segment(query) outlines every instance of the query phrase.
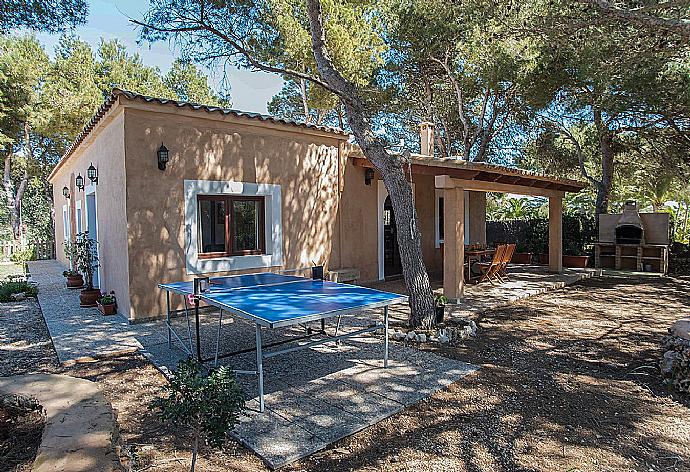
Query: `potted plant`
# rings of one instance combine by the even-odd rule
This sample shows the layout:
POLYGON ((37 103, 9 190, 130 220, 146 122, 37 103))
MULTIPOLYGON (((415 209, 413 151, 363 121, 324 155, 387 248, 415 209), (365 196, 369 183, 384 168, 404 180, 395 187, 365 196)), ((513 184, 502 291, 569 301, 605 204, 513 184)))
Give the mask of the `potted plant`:
POLYGON ((445 315, 445 306, 448 302, 448 298, 443 295, 437 295, 434 297, 435 309, 435 320, 437 324, 443 323, 445 315))
POLYGON ((589 259, 582 242, 570 239, 566 239, 564 242, 564 254, 562 258, 562 263, 564 267, 575 268, 583 268, 587 267, 589 259))
POLYGON ((80 293, 80 306, 85 307, 93 307, 97 306, 97 300, 101 297, 101 293, 99 289, 94 287, 93 280, 95 270, 98 268, 98 259, 96 251, 96 240, 89 238, 88 231, 83 233, 78 234, 75 242, 76 250, 76 261, 79 272, 83 274, 85 283, 84 288, 80 293))
POLYGON ((521 243, 517 243, 516 250, 513 254, 511 261, 512 263, 521 264, 530 264, 532 261, 532 253, 527 251, 527 249, 525 245, 521 243))
POLYGON ((69 241, 64 241, 64 253, 66 258, 69 262, 69 268, 70 269, 63 271, 63 276, 67 279, 66 284, 67 288, 83 288, 84 282, 82 275, 75 269, 76 259, 76 245, 69 241))
POLYGON ((117 310, 116 299, 114 291, 109 292, 111 293, 101 295, 101 296, 97 301, 97 305, 100 312, 104 315, 111 315, 115 314, 117 310))
POLYGON ((589 260, 589 255, 563 255, 562 263, 564 267, 575 268, 586 268, 589 260))
POLYGON ((63 270, 63 275, 66 279, 66 286, 71 289, 82 288, 84 285, 84 281, 82 276, 79 272, 72 270, 63 270))

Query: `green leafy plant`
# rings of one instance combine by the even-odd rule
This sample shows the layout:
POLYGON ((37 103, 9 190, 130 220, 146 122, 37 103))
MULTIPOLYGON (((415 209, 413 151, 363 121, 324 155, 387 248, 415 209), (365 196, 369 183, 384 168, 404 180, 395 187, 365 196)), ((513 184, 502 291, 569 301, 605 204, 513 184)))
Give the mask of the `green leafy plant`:
POLYGON ((103 294, 99 299, 98 302, 102 305, 112 305, 116 303, 116 299, 115 295, 113 291, 107 294, 103 294))
POLYGON ((32 245, 22 250, 12 253, 10 257, 10 261, 15 262, 23 262, 32 261, 37 259, 36 248, 32 245))
POLYGON ((96 249, 96 241, 90 238, 89 238, 88 232, 79 233, 74 243, 76 258, 76 263, 78 271, 83 274, 85 281, 85 290, 93 290, 93 276, 99 265, 96 249))
POLYGON ((518 253, 527 253, 529 252, 527 246, 524 242, 518 242, 517 244, 516 242, 516 247, 515 252, 518 253))
POLYGON ((434 302, 436 306, 445 306, 448 302, 449 301, 447 297, 443 295, 435 295, 434 298, 434 302))
POLYGON ((203 365, 191 358, 179 362, 168 385, 163 387, 162 393, 166 396, 153 401, 149 408, 156 410, 162 420, 171 424, 185 426, 191 430, 193 441, 192 457, 190 471, 195 471, 199 442, 204 439, 209 446, 216 448, 222 446, 228 433, 238 422, 245 403, 245 396, 236 380, 235 374, 228 367, 221 367, 213 370, 207 375, 203 365))
POLYGON ((82 274, 75 270, 66 270, 64 271, 63 272, 63 276, 66 277, 76 277, 82 274))
POLYGON ((37 297, 38 289, 35 285, 25 281, 4 281, 0 283, 0 302, 8 302, 13 301, 12 295, 20 293, 24 293, 28 297, 37 297))
POLYGON ((78 273, 76 269, 77 253, 77 247, 72 241, 67 240, 63 244, 64 255, 69 262, 69 271, 64 272, 72 272, 73 274, 78 273))

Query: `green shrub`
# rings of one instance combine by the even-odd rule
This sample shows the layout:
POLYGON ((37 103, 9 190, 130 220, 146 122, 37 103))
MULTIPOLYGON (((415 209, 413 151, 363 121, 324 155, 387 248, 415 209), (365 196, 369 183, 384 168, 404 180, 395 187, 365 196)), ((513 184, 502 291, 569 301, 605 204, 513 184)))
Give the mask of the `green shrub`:
POLYGON ((37 297, 38 289, 36 286, 25 281, 2 281, 0 284, 0 302, 8 302, 13 301, 12 296, 14 294, 21 293, 25 293, 27 297, 37 297))
POLYGON ((110 291, 112 293, 104 294, 99 298, 98 302, 102 305, 106 305, 115 304, 116 302, 116 298, 114 292, 110 291))
POLYGON ((35 246, 30 246, 26 248, 26 249, 12 253, 10 256, 10 261, 15 262, 22 262, 33 261, 37 259, 37 255, 35 246))
POLYGON ((234 373, 228 367, 221 367, 213 370, 207 375, 204 367, 193 358, 179 362, 170 383, 162 388, 162 392, 168 396, 153 401, 149 408, 156 410, 161 419, 173 425, 190 428, 193 438, 191 471, 194 471, 200 438, 204 439, 212 447, 221 447, 227 435, 239 421, 239 416, 244 407, 245 396, 237 382, 234 373))

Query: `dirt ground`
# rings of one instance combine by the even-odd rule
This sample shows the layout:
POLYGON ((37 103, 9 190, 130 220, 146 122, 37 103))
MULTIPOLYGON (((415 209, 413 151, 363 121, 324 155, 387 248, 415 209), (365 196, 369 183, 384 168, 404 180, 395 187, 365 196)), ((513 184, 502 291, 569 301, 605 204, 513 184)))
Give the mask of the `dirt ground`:
MULTIPOLYGON (((690 314, 690 278, 608 278, 586 280, 563 290, 538 296, 479 317, 479 336, 463 344, 439 349, 438 353, 482 366, 479 371, 426 400, 361 432, 332 445, 328 449, 286 468, 291 471, 375 470, 390 471, 690 471, 690 399, 674 395, 660 382, 658 366, 660 339, 674 320, 690 314)), ((0 375, 39 370, 59 371, 97 381, 116 409, 125 451, 135 470, 182 471, 188 467, 189 451, 183 433, 164 426, 146 408, 164 378, 138 354, 64 369, 49 361, 51 346, 34 333, 43 322, 37 309, 29 309, 11 319, 12 331, 0 327, 0 375), (14 362, 6 362, 5 345, 18 343, 15 333, 33 333, 27 344, 9 351, 14 362), (24 323, 36 329, 16 328, 24 323)), ((265 470, 261 462, 249 451, 232 441, 222 452, 203 451, 198 471, 244 471, 265 470)))
POLYGON ((24 401, 15 401, 16 397, 10 396, 5 397, 0 394, 0 471, 25 472, 31 471, 31 466, 41 441, 41 437, 45 423, 45 418, 42 408, 35 403, 31 404, 24 401))

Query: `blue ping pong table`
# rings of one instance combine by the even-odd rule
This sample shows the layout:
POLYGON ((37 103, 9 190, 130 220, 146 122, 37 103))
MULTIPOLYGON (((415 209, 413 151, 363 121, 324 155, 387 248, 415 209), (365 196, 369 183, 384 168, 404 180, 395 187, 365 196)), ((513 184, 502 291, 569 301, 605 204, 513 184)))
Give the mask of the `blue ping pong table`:
POLYGON ((406 302, 407 296, 364 287, 290 275, 271 273, 258 273, 241 275, 210 278, 208 289, 195 293, 194 281, 159 284, 160 288, 166 291, 168 344, 171 349, 174 337, 190 356, 195 355, 200 362, 214 361, 216 366, 220 358, 256 351, 256 371, 236 370, 238 374, 256 375, 258 379, 260 411, 264 411, 264 377, 263 360, 269 358, 326 343, 359 336, 369 332, 384 329, 384 367, 388 366, 388 306, 406 302), (239 317, 255 324, 255 347, 222 354, 218 353, 224 313, 239 317), (217 308, 218 318, 214 357, 206 359, 202 357, 199 312, 201 302, 208 308, 217 308), (377 322, 365 328, 339 335, 340 317, 376 308, 383 308, 383 323, 377 322), (171 294, 183 295, 188 341, 184 342, 171 323, 171 294), (291 327, 303 324, 307 331, 305 336, 298 336, 264 345, 262 341, 262 329, 275 329, 291 327), (309 338, 306 343, 284 349, 264 351, 268 348, 309 338), (326 333, 325 319, 337 318, 335 334, 330 336, 326 333), (305 324, 320 321, 320 330, 315 332, 305 324), (192 340, 191 310, 194 315, 195 344, 192 340))

